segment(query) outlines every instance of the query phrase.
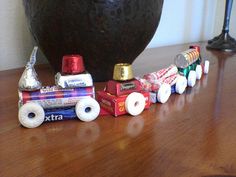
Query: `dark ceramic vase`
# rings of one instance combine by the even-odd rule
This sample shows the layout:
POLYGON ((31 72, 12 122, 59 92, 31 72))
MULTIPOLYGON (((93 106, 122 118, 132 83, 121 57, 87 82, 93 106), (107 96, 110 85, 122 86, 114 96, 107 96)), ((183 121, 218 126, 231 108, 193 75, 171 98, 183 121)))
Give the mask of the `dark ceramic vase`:
POLYGON ((135 59, 145 48, 153 36, 159 23, 163 4, 163 0, 23 0, 26 14, 30 28, 36 42, 47 58, 53 68, 57 71, 61 71, 61 62, 63 55, 70 54, 81 54, 84 58, 86 68, 92 75, 95 81, 104 81, 112 78, 113 68, 116 63, 123 62, 132 63, 135 59))

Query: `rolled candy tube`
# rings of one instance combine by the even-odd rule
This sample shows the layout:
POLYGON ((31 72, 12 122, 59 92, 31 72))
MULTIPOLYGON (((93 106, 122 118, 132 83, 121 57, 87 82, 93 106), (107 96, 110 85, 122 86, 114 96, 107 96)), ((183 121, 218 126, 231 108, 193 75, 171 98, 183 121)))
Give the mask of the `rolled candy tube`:
POLYGON ((175 74, 166 78, 163 78, 159 81, 167 84, 169 84, 171 87, 171 93, 175 93, 182 94, 185 90, 187 86, 187 79, 185 77, 178 74, 175 74))
POLYGON ((171 93, 171 86, 168 84, 158 80, 155 80, 154 83, 151 83, 146 80, 147 79, 139 78, 135 78, 140 81, 141 87, 142 85, 143 90, 148 91, 149 91, 152 98, 151 97, 151 102, 154 103, 157 101, 161 103, 165 103, 168 99, 171 93))
POLYGON ((58 108, 62 107, 75 106, 78 101, 82 98, 89 97, 93 97, 94 99, 94 87, 79 88, 67 89, 61 89, 57 87, 53 86, 55 87, 49 87, 43 88, 37 91, 32 92, 20 91, 19 92, 19 97, 20 101, 24 104, 30 102, 38 103, 40 105, 45 109, 48 108, 58 108))
POLYGON ((162 69, 158 71, 147 74, 144 75, 143 78, 150 82, 155 82, 153 81, 158 80, 162 78, 168 77, 174 74, 177 74, 178 72, 178 68, 174 65, 170 65, 169 67, 162 69))

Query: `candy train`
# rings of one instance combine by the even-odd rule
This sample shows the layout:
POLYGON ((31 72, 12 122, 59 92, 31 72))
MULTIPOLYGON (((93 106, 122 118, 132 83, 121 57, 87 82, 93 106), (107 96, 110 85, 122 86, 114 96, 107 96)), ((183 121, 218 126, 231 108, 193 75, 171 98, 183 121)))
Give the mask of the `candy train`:
POLYGON ((37 87, 32 87, 32 83, 27 80, 38 80, 36 77, 36 72, 30 75, 30 70, 34 70, 32 63, 29 68, 29 63, 34 60, 34 64, 36 60, 36 54, 35 50, 33 51, 34 55, 32 60, 32 55, 23 74, 19 83, 19 110, 18 117, 21 124, 25 127, 30 128, 34 128, 40 126, 44 122, 49 122, 72 119, 76 118, 76 117, 85 122, 91 121, 97 118, 99 114, 100 110, 100 106, 95 99, 95 92, 94 87, 92 84, 92 79, 89 73, 84 70, 83 61, 82 57, 78 55, 73 55, 63 56, 62 73, 58 73, 56 76, 56 86, 49 87, 44 87, 40 88, 41 84, 38 84, 37 87), (25 73, 27 73, 27 77, 25 77, 25 73), (28 87, 27 83, 31 83, 28 87), (25 80, 21 79, 26 78, 25 80))
POLYGON ((113 75, 113 80, 108 81, 104 90, 105 91, 98 91, 97 94, 97 99, 100 104, 101 108, 102 108, 111 114, 115 116, 118 116, 123 115, 128 113, 129 114, 133 116, 136 116, 142 113, 144 109, 148 109, 150 106, 150 97, 149 92, 143 91, 142 90, 140 83, 138 80, 134 79, 132 71, 132 66, 129 64, 125 63, 115 64, 113 75))
POLYGON ((44 122, 50 122, 75 119, 79 119, 86 122, 94 120, 100 115, 109 115, 118 116, 126 114, 136 116, 142 113, 145 109, 149 109, 151 103, 166 103, 172 94, 183 94, 187 86, 192 87, 195 85, 196 81, 201 79, 203 74, 208 74, 209 70, 209 61, 203 61, 200 55, 200 46, 191 46, 189 50, 183 52, 175 57, 175 63, 158 71, 146 74, 142 77, 133 77, 132 66, 126 63, 121 63, 114 66, 113 80, 108 81, 103 91, 97 91, 97 102, 95 99, 95 91, 91 75, 85 70, 82 57, 78 55, 72 55, 64 56, 62 62, 62 72, 55 74, 55 86, 42 87, 41 83, 38 79, 34 67, 36 60, 37 47, 35 47, 31 55, 30 61, 28 62, 19 82, 19 110, 18 117, 20 122, 24 127, 33 128, 40 126, 44 122))

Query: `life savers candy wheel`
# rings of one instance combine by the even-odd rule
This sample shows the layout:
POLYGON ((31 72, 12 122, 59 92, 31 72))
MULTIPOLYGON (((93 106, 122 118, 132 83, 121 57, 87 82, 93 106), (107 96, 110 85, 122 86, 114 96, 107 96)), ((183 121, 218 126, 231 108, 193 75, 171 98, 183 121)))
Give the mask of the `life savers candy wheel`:
POLYGON ((208 74, 209 70, 209 65, 210 63, 207 59, 204 64, 204 74, 208 74))
POLYGON ((189 73, 188 78, 188 86, 193 87, 196 83, 196 71, 191 70, 189 73))
POLYGON ((175 87, 176 93, 181 94, 184 92, 187 86, 187 81, 186 77, 182 76, 178 76, 177 81, 175 87))
POLYGON ((129 94, 127 98, 126 97, 125 106, 126 112, 134 116, 136 116, 140 114, 144 110, 145 106, 145 99, 143 95, 140 93, 134 92, 130 94, 129 94))
POLYGON ((18 116, 20 122, 24 127, 31 128, 35 128, 39 126, 44 122, 45 114, 45 113, 43 109, 39 104, 35 103, 26 103, 19 109, 18 116))
POLYGON ((100 106, 96 100, 90 97, 86 98, 84 98, 78 101, 75 108, 76 114, 78 118, 82 121, 88 122, 91 121, 95 120, 98 116, 100 112, 100 106))
POLYGON ((167 102, 167 101, 169 98, 171 94, 171 86, 169 84, 163 83, 160 87, 157 94, 157 98, 158 102, 163 103, 167 102))
POLYGON ((201 65, 197 65, 196 68, 196 79, 200 80, 202 76, 202 69, 201 65))

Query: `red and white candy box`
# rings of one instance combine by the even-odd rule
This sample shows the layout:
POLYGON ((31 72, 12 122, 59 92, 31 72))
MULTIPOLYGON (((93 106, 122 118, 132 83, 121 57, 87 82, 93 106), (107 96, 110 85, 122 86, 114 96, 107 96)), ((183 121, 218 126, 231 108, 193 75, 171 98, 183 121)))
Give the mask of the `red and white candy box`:
POLYGON ((140 114, 143 110, 143 108, 144 106, 144 109, 148 109, 150 106, 150 97, 149 92, 142 91, 138 93, 136 92, 134 92, 128 95, 123 95, 119 96, 111 95, 111 94, 104 91, 98 91, 97 94, 97 100, 102 108, 108 112, 115 116, 123 115, 128 113, 135 116, 136 115, 140 114), (142 100, 143 96, 145 98, 142 100))
POLYGON ((106 85, 105 91, 113 95, 119 96, 121 95, 125 95, 129 94, 133 92, 140 92, 142 90, 140 82, 138 80, 134 79, 134 80, 124 82, 120 82, 113 80, 108 81, 106 85))

